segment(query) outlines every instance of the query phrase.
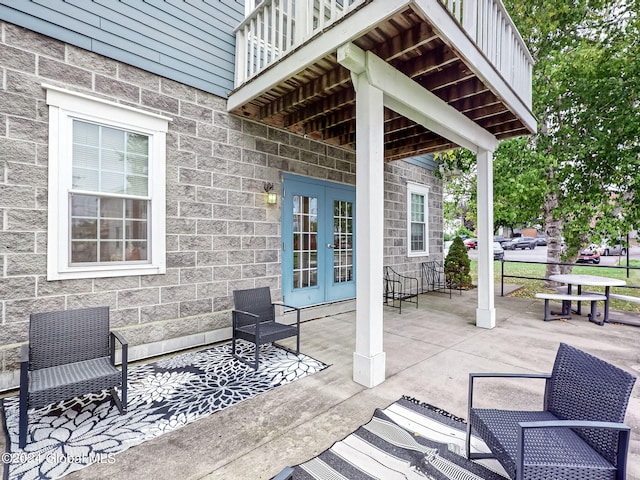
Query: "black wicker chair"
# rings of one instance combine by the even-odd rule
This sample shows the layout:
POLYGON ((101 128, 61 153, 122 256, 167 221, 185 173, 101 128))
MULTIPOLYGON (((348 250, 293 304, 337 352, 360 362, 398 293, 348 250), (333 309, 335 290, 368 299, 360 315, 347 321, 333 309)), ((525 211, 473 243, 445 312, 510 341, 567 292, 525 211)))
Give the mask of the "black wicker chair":
MULTIPOLYGON (((275 305, 272 301, 269 287, 259 287, 254 289, 238 290, 233 291, 234 303, 234 309, 232 313, 232 355, 237 359, 251 366, 257 370, 259 366, 259 360, 260 346, 264 344, 273 343, 279 340, 296 336, 296 348, 295 353, 299 355, 300 347, 300 308, 277 303, 282 306, 296 311, 296 325, 290 325, 276 322, 275 305), (236 354, 236 343, 238 338, 255 344, 255 354, 253 363, 236 354)), ((278 346, 293 351, 280 345, 278 346)))
POLYGON ((73 310, 30 314, 29 344, 22 347, 21 356, 19 421, 19 447, 24 448, 26 444, 28 425, 28 409, 37 408, 85 394, 109 389, 120 413, 125 413, 127 402, 127 365, 128 343, 119 333, 109 331, 109 307, 96 307, 73 310), (122 345, 122 367, 119 371, 115 366, 115 340, 122 345), (121 386, 121 397, 118 397, 115 387, 121 386))
POLYGON ((468 458, 497 458, 512 479, 523 480, 577 479, 611 479, 624 480, 626 476, 626 460, 629 444, 630 428, 623 423, 629 398, 636 378, 617 367, 561 342, 551 374, 470 374, 469 393, 469 409, 466 451, 468 458), (480 377, 534 378, 545 379, 544 406, 541 411, 519 411, 478 408, 472 406, 474 380, 480 377), (492 453, 470 453, 470 441, 472 433, 484 440, 492 453))

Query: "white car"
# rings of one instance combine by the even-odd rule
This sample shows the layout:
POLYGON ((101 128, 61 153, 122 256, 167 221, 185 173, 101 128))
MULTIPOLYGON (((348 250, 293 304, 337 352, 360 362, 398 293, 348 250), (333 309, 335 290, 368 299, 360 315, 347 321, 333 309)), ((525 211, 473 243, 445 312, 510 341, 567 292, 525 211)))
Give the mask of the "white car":
POLYGON ((496 241, 497 242, 493 242, 493 254, 494 260, 503 260, 504 256, 504 250, 500 243, 496 241))
POLYGON ((621 239, 615 240, 614 244, 610 245, 604 242, 600 248, 600 254, 604 256, 615 255, 619 255, 624 256, 627 252, 627 248, 621 243, 624 242, 621 239))

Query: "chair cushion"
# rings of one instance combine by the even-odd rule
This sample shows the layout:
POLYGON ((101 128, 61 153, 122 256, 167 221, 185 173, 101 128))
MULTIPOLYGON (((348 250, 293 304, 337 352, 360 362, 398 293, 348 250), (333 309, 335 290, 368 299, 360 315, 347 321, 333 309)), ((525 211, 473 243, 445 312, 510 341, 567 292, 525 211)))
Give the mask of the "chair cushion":
MULTIPOLYGON (((540 480, 551 479, 571 479, 575 478, 588 479, 614 479, 616 471, 614 467, 595 451, 579 436, 573 430, 566 428, 554 428, 552 429, 532 429, 525 432, 524 465, 523 478, 540 480)), ((486 443, 512 478, 516 478, 517 424, 521 422, 540 421, 552 421, 557 419, 552 413, 543 411, 518 411, 471 408, 470 422, 472 427, 486 443)))
MULTIPOLYGON (((260 336, 259 343, 267 343, 276 341, 293 336, 298 335, 298 330, 297 326, 288 325, 275 322, 260 322, 260 336)), ((255 324, 242 326, 236 329, 239 338, 255 338, 256 332, 255 324)))
POLYGON ((120 385, 122 381, 122 373, 111 362, 109 357, 98 358, 31 371, 29 375, 29 407, 36 408, 87 393, 94 392, 120 385))

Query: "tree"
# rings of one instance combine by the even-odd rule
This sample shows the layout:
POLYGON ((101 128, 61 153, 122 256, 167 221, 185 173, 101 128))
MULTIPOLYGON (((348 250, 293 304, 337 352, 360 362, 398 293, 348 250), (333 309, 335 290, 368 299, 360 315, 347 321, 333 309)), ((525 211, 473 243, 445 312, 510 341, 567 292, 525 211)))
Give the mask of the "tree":
POLYGON ((457 236, 454 240, 445 259, 444 270, 447 281, 452 288, 469 289, 472 285, 472 280, 470 274, 470 262, 466 248, 461 237, 457 236))
MULTIPOLYGON (((548 260, 555 263, 561 260, 561 238, 565 238, 568 249, 563 259, 573 260, 583 245, 607 236, 615 237, 640 224, 640 195, 636 194, 640 183, 640 83, 639 0, 574 0, 570 3, 550 0, 504 0, 505 5, 536 61, 533 72, 533 110, 540 123, 537 134, 526 139, 512 139, 501 143, 494 156, 494 217, 505 224, 541 221, 549 237, 548 260)), ((556 273, 558 269, 551 266, 547 274, 556 273)))
MULTIPOLYGON (((638 165, 640 126, 638 68, 638 0, 578 0, 571 2, 553 2, 549 0, 505 0, 506 6, 537 61, 534 71, 534 112, 541 122, 539 132, 527 145, 535 152, 537 170, 544 173, 546 188, 542 211, 543 223, 549 235, 549 261, 559 261, 561 256, 560 241, 564 235, 568 247, 567 256, 572 261, 581 246, 600 237, 627 231, 638 222, 638 209, 629 207, 639 200, 634 193, 640 179, 638 165)), ((556 273, 553 267, 547 273, 556 273)))

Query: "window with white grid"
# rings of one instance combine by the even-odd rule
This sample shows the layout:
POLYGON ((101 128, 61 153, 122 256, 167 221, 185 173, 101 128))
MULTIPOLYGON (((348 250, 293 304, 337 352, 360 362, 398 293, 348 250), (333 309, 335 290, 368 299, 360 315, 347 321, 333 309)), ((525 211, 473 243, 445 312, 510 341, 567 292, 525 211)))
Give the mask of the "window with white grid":
POLYGON ((165 145, 169 118, 55 87, 46 86, 50 120, 49 143, 49 192, 48 279, 80 278, 165 273, 165 145))
POLYGON ((407 232, 408 256, 423 256, 428 255, 428 198, 429 190, 427 186, 413 183, 407 183, 407 232))

